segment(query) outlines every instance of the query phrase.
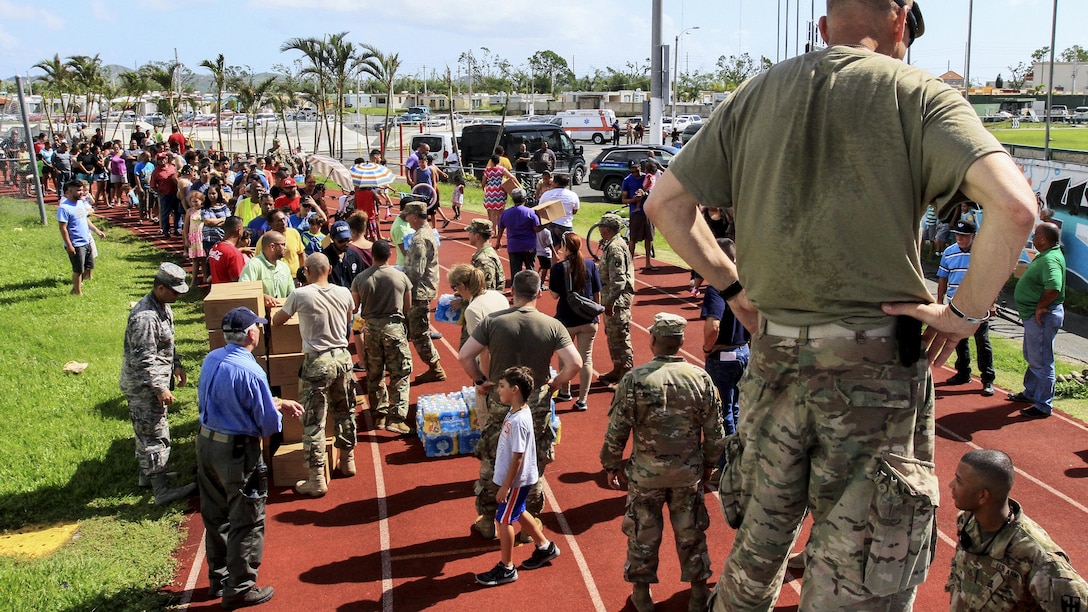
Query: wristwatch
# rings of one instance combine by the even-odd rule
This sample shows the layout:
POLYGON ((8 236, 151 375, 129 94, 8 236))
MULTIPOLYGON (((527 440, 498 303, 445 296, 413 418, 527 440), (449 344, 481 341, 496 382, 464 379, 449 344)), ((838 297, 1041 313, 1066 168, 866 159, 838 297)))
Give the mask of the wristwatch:
POLYGON ((488 381, 487 377, 486 376, 482 378, 474 381, 474 385, 476 386, 480 386, 488 381))

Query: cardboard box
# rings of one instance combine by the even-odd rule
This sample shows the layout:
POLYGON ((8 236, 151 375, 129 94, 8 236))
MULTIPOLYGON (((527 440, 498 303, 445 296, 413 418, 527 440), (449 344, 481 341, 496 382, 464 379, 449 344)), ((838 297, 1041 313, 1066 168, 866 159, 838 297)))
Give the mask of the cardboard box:
POLYGON ((567 215, 561 200, 551 200, 539 204, 532 209, 537 212, 540 219, 541 224, 544 225, 554 222, 554 221, 567 215))
POLYGON ((258 364, 268 373, 270 386, 297 385, 298 381, 299 371, 305 359, 304 353, 294 353, 282 355, 271 355, 270 366, 266 357, 262 355, 257 357, 258 364))
MULTIPOLYGON (((292 444, 284 443, 278 449, 271 462, 272 482, 275 487, 293 487, 298 480, 304 480, 308 478, 308 472, 302 442, 292 444)), ((333 445, 334 438, 326 438, 326 450, 325 473, 326 481, 331 486, 331 471, 337 464, 339 460, 339 449, 333 445)))
MULTIPOLYGON (((303 431, 301 418, 297 418, 289 416, 283 416, 282 421, 283 444, 289 444, 301 442, 303 431)), ((325 434, 327 438, 335 439, 336 429, 336 424, 335 420, 331 415, 327 415, 326 421, 325 434)))
POLYGON ((217 283, 212 285, 209 293, 204 299, 204 307, 207 330, 221 329, 223 318, 227 312, 237 307, 248 307, 261 317, 265 316, 263 285, 259 280, 249 282, 217 283))
MULTIPOLYGON (((274 393, 278 398, 299 401, 299 388, 297 382, 293 384, 282 384, 278 386, 278 394, 276 394, 277 388, 272 389, 274 393)), ((283 419, 286 420, 287 416, 283 419)))
POLYGON ((224 347, 226 343, 223 332, 217 329, 208 329, 209 345, 209 350, 213 350, 224 347))
MULTIPOLYGON (((271 354, 280 354, 301 353, 303 349, 297 312, 283 326, 266 326, 269 336, 271 354)), ((268 318, 270 322, 280 308, 276 307, 271 310, 268 318)))

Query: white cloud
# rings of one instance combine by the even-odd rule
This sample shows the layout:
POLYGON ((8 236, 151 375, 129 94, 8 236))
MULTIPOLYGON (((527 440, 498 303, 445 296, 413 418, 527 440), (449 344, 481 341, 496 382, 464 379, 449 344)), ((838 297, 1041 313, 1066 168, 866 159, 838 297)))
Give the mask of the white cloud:
POLYGON ((111 22, 116 22, 117 18, 108 4, 103 0, 94 0, 91 5, 92 14, 96 20, 111 22))
POLYGON ((9 0, 0 0, 0 15, 4 15, 6 20, 21 20, 32 21, 51 30, 58 30, 62 28, 64 24, 63 20, 52 12, 44 10, 28 4, 19 3, 9 0))
POLYGON ((0 28, 0 49, 7 51, 15 50, 19 47, 20 41, 1 27, 0 28))

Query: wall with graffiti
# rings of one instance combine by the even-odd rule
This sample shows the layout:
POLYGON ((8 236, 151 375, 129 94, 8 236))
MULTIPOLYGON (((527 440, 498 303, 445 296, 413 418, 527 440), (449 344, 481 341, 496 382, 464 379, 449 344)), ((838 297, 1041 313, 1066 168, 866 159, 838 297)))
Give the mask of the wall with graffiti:
MULTIPOLYGON (((1088 291, 1088 204, 1085 200, 1085 190, 1088 183, 1088 166, 1076 164, 1020 158, 1016 158, 1016 162, 1030 182, 1033 189, 1042 199, 1045 205, 1054 211, 1054 219, 1062 225, 1062 246, 1067 262, 1067 275, 1068 287, 1088 291)), ((1034 253, 1026 250, 1020 260, 1029 262, 1034 253)))

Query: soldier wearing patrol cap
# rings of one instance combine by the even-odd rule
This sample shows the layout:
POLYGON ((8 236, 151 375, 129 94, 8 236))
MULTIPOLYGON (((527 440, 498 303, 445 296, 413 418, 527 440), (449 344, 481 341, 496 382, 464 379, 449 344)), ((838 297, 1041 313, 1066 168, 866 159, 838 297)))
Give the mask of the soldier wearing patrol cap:
POLYGON ((1042 610, 1057 612, 1082 612, 1088 609, 1088 583, 1072 568, 1067 554, 1053 542, 1045 530, 1025 515, 1019 503, 1008 497, 1014 480, 1014 467, 1008 455, 998 450, 976 449, 963 456, 949 485, 956 508, 961 511, 957 519, 958 544, 945 589, 951 594, 950 612, 1042 610))
POLYGON ((658 313, 650 330, 653 360, 628 372, 618 383, 610 411, 610 419, 600 456, 610 487, 627 490, 626 512, 622 529, 629 537, 624 579, 634 584, 631 602, 641 612, 655 608, 648 585, 657 582, 658 553, 663 533, 662 505, 668 503, 681 569, 681 580, 692 583, 689 610, 706 610, 709 593, 706 581, 711 575, 705 532, 710 521, 703 501, 703 484, 723 450, 724 442, 720 397, 711 378, 702 368, 687 362, 679 354, 687 321, 671 313, 658 313), (633 449, 625 469, 621 470, 624 447, 633 434, 633 449))
POLYGON ((504 292, 506 280, 500 258, 489 242, 493 232, 493 225, 490 220, 480 219, 475 219, 465 228, 469 235, 469 244, 477 249, 471 259, 472 266, 484 272, 485 280, 485 289, 504 292))
POLYGON ((612 371, 600 376, 599 380, 606 382, 616 382, 633 367, 633 351, 630 338, 631 310, 634 292, 634 280, 632 259, 626 242, 619 234, 622 227, 622 218, 610 213, 602 216, 600 224, 601 242, 603 253, 599 269, 601 280, 601 303, 605 308, 604 328, 609 352, 613 363, 612 371))
POLYGON ((170 305, 189 290, 184 270, 174 263, 162 263, 155 276, 152 290, 131 309, 125 332, 120 388, 126 395, 136 440, 136 455, 139 465, 139 483, 141 487, 152 487, 156 505, 165 505, 189 496, 197 489, 195 483, 175 488, 168 485, 167 465, 170 457, 170 436, 166 408, 175 401, 172 391, 176 382, 183 387, 188 380, 174 346, 174 320, 170 305))
POLYGON ((446 376, 431 338, 428 316, 430 303, 437 295, 437 287, 439 280, 438 244, 434 232, 428 223, 426 207, 420 202, 411 202, 404 205, 401 214, 414 231, 412 239, 406 255, 404 270, 412 284, 412 303, 408 315, 409 338, 415 346, 420 357, 428 366, 428 370, 415 379, 415 383, 422 383, 445 380, 446 376))

